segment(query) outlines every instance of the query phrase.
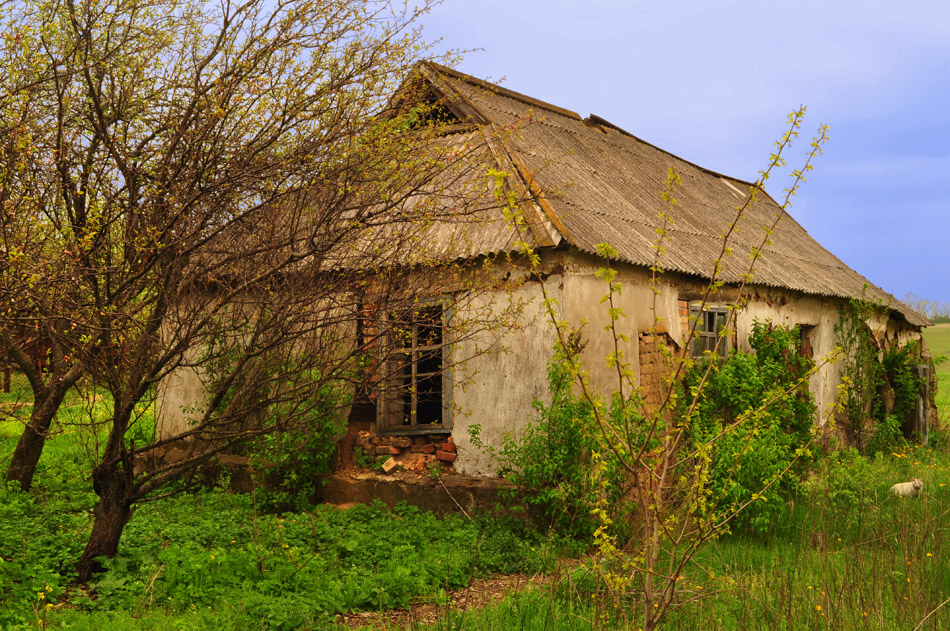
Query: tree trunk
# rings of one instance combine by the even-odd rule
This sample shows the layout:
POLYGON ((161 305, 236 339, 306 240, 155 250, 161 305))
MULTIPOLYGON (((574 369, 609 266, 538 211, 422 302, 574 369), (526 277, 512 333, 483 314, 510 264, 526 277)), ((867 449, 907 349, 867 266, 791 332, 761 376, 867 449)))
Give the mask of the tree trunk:
POLYGON ((38 462, 40 458, 54 417, 65 395, 67 388, 51 387, 45 394, 41 394, 34 397, 34 405, 30 420, 26 426, 16 446, 6 476, 6 481, 18 483, 22 491, 26 492, 30 490, 38 462))
POLYGON ((124 527, 129 521, 132 514, 130 496, 132 488, 132 472, 117 462, 110 465, 101 465, 93 472, 94 486, 100 498, 96 507, 92 531, 83 554, 77 565, 78 578, 80 582, 88 582, 94 573, 102 571, 102 566, 96 559, 102 556, 111 558, 115 556, 124 527))

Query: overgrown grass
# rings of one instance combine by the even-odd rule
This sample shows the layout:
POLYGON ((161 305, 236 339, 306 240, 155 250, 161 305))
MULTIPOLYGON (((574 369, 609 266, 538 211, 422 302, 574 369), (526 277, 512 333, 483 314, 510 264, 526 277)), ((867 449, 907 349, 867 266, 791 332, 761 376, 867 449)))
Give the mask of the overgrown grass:
MULTIPOLYGON (((702 550, 679 585, 679 606, 671 612, 662 628, 680 630, 907 629, 950 629, 950 529, 950 464, 946 455, 926 448, 909 448, 898 453, 869 460, 849 450, 833 456, 790 498, 791 518, 760 537, 725 536, 702 550), (891 483, 922 476, 925 492, 920 498, 899 499, 888 492, 891 483)), ((642 606, 634 591, 620 596, 600 579, 598 566, 590 563, 568 572, 545 587, 510 595, 501 603, 480 611, 447 611, 438 623, 425 628, 441 630, 562 629, 637 629, 642 606)))
MULTIPOLYGON (((818 476, 813 476, 790 498, 791 518, 760 537, 725 536, 702 550, 678 587, 678 605, 666 619, 663 629, 689 630, 834 629, 950 629, 950 611, 943 605, 950 596, 950 528, 946 521, 950 498, 950 464, 945 454, 922 448, 909 449, 868 460, 848 450, 826 460, 818 476), (899 499, 888 493, 890 484, 916 475, 925 479, 925 493, 920 499, 899 499)), ((465 630, 637 629, 643 609, 634 589, 622 595, 601 578, 602 568, 591 562, 572 569, 565 568, 542 588, 530 588, 508 596, 502 601, 485 609, 464 611, 446 607, 437 623, 411 627, 447 631, 465 630)), ((392 628, 384 622, 377 629, 392 628)))
MULTIPOLYGON (((921 628, 935 631, 950 628, 950 613, 942 605, 950 592, 950 558, 946 528, 931 529, 941 516, 928 511, 924 503, 905 502, 889 511, 894 520, 891 530, 879 541, 857 541, 843 537, 824 544, 807 536, 805 541, 778 539, 755 541, 726 538, 706 548, 678 591, 682 606, 670 612, 663 629, 696 631, 717 630, 879 629, 884 630, 921 628)), ((486 610, 470 612, 449 611, 433 629, 445 630, 468 629, 637 629, 642 605, 629 596, 618 601, 598 578, 596 568, 586 566, 548 588, 510 595, 505 601, 486 610)))
POLYGON ((437 599, 477 577, 493 572, 538 571, 554 563, 554 554, 541 538, 487 521, 470 521, 457 517, 441 518, 405 505, 392 511, 379 504, 342 510, 323 505, 310 512, 279 515, 255 514, 252 497, 213 490, 142 505, 125 531, 119 555, 106 563, 108 569, 83 591, 70 586, 72 567, 82 550, 90 523, 89 512, 95 497, 76 488, 62 488, 50 496, 30 497, 10 490, 0 498, 0 549, 4 550, 0 573, 0 628, 36 628, 38 610, 50 627, 77 628, 155 628, 212 625, 221 628, 299 629, 327 626, 338 612, 404 607, 420 599, 437 599))
MULTIPOLYGON (((924 338, 933 356, 937 358, 941 357, 950 358, 950 324, 939 324, 923 330, 924 338)), ((936 373, 938 384, 936 399, 942 420, 950 422, 950 359, 936 365, 936 373)))
MULTIPOLYGON (((491 572, 549 572, 553 575, 543 587, 524 589, 487 608, 465 611, 445 604, 439 623, 412 627, 442 630, 537 629, 636 629, 643 609, 634 589, 624 594, 607 587, 596 564, 558 564, 559 544, 513 524, 489 519, 442 518, 405 506, 391 512, 380 505, 355 507, 345 511, 326 506, 274 516, 255 509, 254 497, 212 489, 145 504, 138 509, 124 535, 120 554, 108 564, 108 570, 85 588, 72 585, 72 569, 88 535, 95 498, 88 480, 87 439, 62 430, 51 439, 32 495, 0 489, 0 628, 105 630, 122 629, 319 629, 335 627, 335 613, 356 610, 380 610, 423 601, 447 604, 447 592, 491 572)), ((701 551, 678 586, 678 607, 670 613, 663 628, 681 630, 772 629, 950 629, 950 542, 950 457, 941 450, 908 447, 868 460, 849 450, 828 455, 788 501, 787 518, 760 535, 735 534, 720 538, 701 551), (922 497, 899 499, 888 493, 891 484, 915 477, 925 480, 922 497)), ((0 462, 8 458, 20 426, 0 423, 0 462)))
MULTIPOLYGON (((73 629, 304 629, 332 627, 336 613, 402 607, 419 600, 442 600, 446 591, 466 585, 472 578, 496 572, 536 572, 555 565, 557 545, 511 522, 501 523, 485 518, 470 520, 452 516, 442 518, 406 505, 390 511, 381 504, 355 507, 345 511, 322 505, 309 511, 276 515, 257 510, 254 497, 212 489, 139 505, 124 532, 118 556, 106 562, 107 571, 85 587, 75 587, 73 568, 88 538, 96 498, 89 482, 90 461, 86 450, 96 441, 79 428, 59 419, 59 428, 49 441, 31 494, 0 486, 0 629, 68 628, 73 629)), ((0 463, 7 462, 23 425, 7 420, 0 435, 0 463)))

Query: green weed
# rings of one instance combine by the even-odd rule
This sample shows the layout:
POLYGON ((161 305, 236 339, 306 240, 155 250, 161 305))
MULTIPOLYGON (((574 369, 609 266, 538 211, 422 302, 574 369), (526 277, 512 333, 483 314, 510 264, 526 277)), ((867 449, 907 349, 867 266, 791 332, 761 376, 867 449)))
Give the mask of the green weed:
POLYGON ((84 478, 55 475, 55 465, 64 461, 52 452, 43 455, 50 462, 38 478, 41 493, 28 495, 11 488, 0 491, 0 628, 37 625, 37 606, 50 627, 91 628, 101 623, 113 628, 205 627, 213 612, 235 628, 298 629, 327 624, 338 613, 363 609, 375 610, 399 607, 466 585, 472 578, 496 572, 540 571, 555 557, 544 539, 512 522, 509 527, 484 517, 474 521, 453 516, 440 517, 403 504, 391 511, 381 504, 355 507, 345 511, 327 505, 285 514, 255 513, 253 497, 212 489, 142 504, 125 530, 117 557, 104 561, 106 570, 84 589, 73 587, 73 567, 88 537, 95 497, 84 478))
MULTIPOLYGON (((688 631, 835 629, 845 631, 860 629, 950 629, 950 529, 946 519, 950 504, 950 463, 944 453, 919 447, 867 459, 851 449, 831 456, 808 480, 784 500, 788 505, 787 518, 772 524, 772 529, 754 538, 734 534, 719 539, 700 550, 677 585, 675 603, 661 628, 688 631), (891 483, 917 476, 926 480, 921 498, 899 499, 888 492, 891 483)), ((436 624, 412 627, 441 631, 515 629, 637 629, 635 610, 644 605, 630 592, 622 599, 615 598, 601 577, 609 568, 590 562, 569 570, 562 568, 542 586, 510 594, 503 601, 478 611, 447 610, 436 624)))
POLYGON ((950 324, 939 324, 923 329, 923 336, 932 355, 936 358, 941 358, 945 361, 937 362, 935 368, 937 383, 936 401, 941 419, 946 422, 950 420, 950 361, 946 361, 950 356, 950 324))

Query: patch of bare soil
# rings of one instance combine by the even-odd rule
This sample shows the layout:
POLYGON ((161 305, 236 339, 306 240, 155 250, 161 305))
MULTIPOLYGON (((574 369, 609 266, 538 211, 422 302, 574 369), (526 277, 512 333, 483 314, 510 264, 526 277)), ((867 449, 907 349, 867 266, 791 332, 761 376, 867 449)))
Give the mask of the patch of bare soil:
POLYGON ((363 612, 340 615, 339 623, 350 628, 405 629, 415 624, 430 624, 435 622, 449 610, 462 611, 473 608, 478 609, 500 601, 507 595, 530 586, 539 586, 552 577, 540 575, 513 574, 493 576, 487 579, 474 579, 467 587, 449 592, 447 604, 420 603, 412 605, 409 609, 397 609, 380 612, 363 612))

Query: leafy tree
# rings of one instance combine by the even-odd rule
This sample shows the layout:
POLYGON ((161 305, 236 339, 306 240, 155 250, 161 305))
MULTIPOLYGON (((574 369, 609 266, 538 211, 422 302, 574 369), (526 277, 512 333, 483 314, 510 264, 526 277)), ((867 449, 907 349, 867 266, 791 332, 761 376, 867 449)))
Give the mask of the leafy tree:
MULTIPOLYGON (((64 390, 83 375, 111 394, 112 410, 92 477, 99 498, 92 533, 78 567, 80 580, 89 579, 100 556, 113 556, 135 503, 158 496, 219 452, 255 436, 333 420, 322 393, 330 383, 366 381, 370 372, 357 361, 377 343, 371 313, 411 309, 428 287, 423 273, 410 286, 404 274, 436 262, 422 238, 443 186, 458 191, 471 177, 473 147, 440 142, 438 124, 418 125, 428 117, 424 99, 405 88, 398 99, 388 99, 425 46, 414 23, 427 6, 396 12, 389 3, 330 0, 273 3, 255 0, 239 4, 164 0, 26 0, 6 5, 4 19, 3 166, 4 239, 0 340, 23 368, 19 332, 33 327, 53 343, 46 380, 59 388, 47 408, 53 412, 25 430, 42 440, 64 390), (207 372, 207 401, 196 401, 185 433, 137 445, 129 433, 162 379, 183 368, 207 372), (185 446, 185 457, 172 463, 160 456, 172 443, 185 446)), ((27 488, 44 441, 32 439, 29 458, 15 457, 8 476, 27 488)), ((453 198, 458 215, 466 214, 465 195, 453 198)), ((39 394, 45 386, 39 378, 30 380, 39 394)))
POLYGON ((52 124, 47 96, 54 76, 49 61, 37 48, 34 36, 10 25, 3 27, 0 51, 5 76, 0 93, 0 354, 27 377, 34 396, 30 417, 15 450, 5 478, 28 491, 51 423, 67 391, 83 376, 83 367, 75 358, 75 347, 95 345, 98 336, 88 327, 90 314, 77 287, 79 253, 93 245, 84 229, 86 220, 79 193, 88 182, 88 167, 74 182, 68 174, 58 172, 49 152, 65 142, 62 131, 52 124), (59 206, 63 213, 47 214, 44 209, 59 206))
POLYGON ((941 303, 937 301, 927 299, 923 299, 912 293, 908 293, 903 297, 903 302, 919 313, 924 315, 935 323, 945 323, 950 322, 950 303, 945 302, 941 303))

